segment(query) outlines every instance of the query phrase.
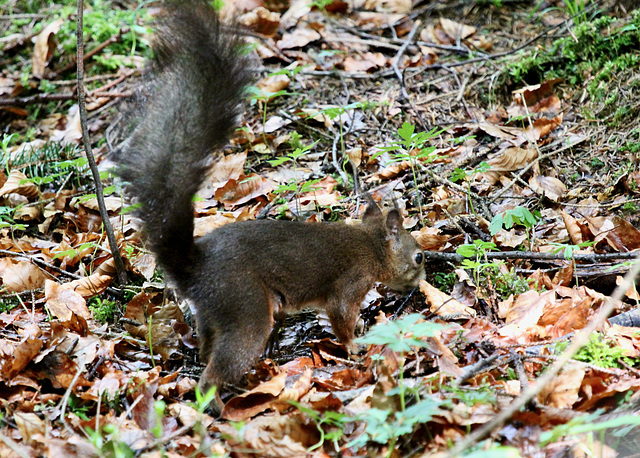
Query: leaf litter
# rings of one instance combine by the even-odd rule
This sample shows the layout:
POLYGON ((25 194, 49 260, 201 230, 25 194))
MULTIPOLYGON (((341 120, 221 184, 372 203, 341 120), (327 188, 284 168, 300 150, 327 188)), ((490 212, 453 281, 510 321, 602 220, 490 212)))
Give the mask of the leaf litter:
MULTIPOLYGON (((16 66, 1 73, 2 119, 18 140, 5 146, 0 192, 4 207, 0 220, 1 282, 0 390, 4 408, 0 445, 2 455, 32 456, 65 453, 74 455, 261 456, 442 456, 451 445, 507 407, 561 353, 567 342, 597 314, 628 267, 623 260, 582 264, 572 259, 573 254, 624 254, 640 248, 637 157, 640 130, 633 116, 618 124, 597 121, 582 106, 594 97, 585 84, 553 76, 515 80, 517 49, 535 54, 535 40, 548 46, 574 32, 552 27, 561 23, 581 26, 566 8, 539 9, 511 3, 505 5, 364 1, 278 4, 238 3, 235 17, 260 37, 250 38, 259 57, 259 91, 225 155, 218 156, 196 204, 196 233, 200 236, 221 225, 264 216, 321 221, 354 217, 358 210, 349 176, 355 170, 373 197, 399 206, 420 245, 429 252, 465 253, 462 264, 430 260, 428 281, 406 299, 379 288, 363 303, 363 339, 357 359, 334 341, 325 320, 306 313, 290 318, 280 332, 279 350, 257 363, 244 388, 224 391, 226 405, 219 420, 206 414, 206 400, 194 392, 199 372, 196 340, 188 307, 166 292, 155 273, 155 260, 144 248, 137 227, 116 191, 108 205, 129 272, 140 279, 122 299, 113 281, 115 274, 94 202, 87 182, 50 186, 52 173, 38 173, 19 157, 52 141, 75 146, 80 138, 77 111, 70 103, 46 107, 46 119, 36 113, 42 102, 21 103, 20 98, 40 94, 37 84, 25 85, 16 66), (420 133, 438 127, 428 142, 403 152, 391 148, 407 121, 420 133), (516 250, 559 254, 557 259, 486 261, 487 252, 516 250), (106 320, 99 319, 113 301, 127 303, 106 320), (28 127, 36 132, 28 143, 23 135, 28 127), (539 211, 530 220, 521 208, 539 211), (266 161, 288 157, 276 167, 266 161)), ((615 316, 528 406, 477 448, 488 453, 518 453, 522 456, 577 456, 586 445, 625 457, 625 435, 634 435, 632 415, 595 437, 596 424, 609 425, 611 412, 638 414, 640 339, 634 320, 616 325, 615 316)), ((32 62, 30 84, 42 77, 62 83, 74 75, 63 70, 70 55, 59 44, 60 12, 54 8, 38 19, 39 33, 22 24, 5 46, 8 60, 19 68, 19 55, 32 62), (30 33, 36 37, 33 46, 19 40, 30 33)), ((115 114, 101 108, 136 84, 121 68, 106 73, 100 95, 90 100, 90 128, 97 143, 115 114)), ((626 3, 600 1, 600 14, 618 18, 620 30, 632 30, 634 17, 626 3)), ((631 287, 615 313, 632 317, 637 311, 638 292, 631 287)), ((614 92, 624 83, 608 76, 614 92)), ((98 155, 107 164, 107 149, 102 147, 98 155)), ((638 106, 630 92, 626 104, 638 106)))

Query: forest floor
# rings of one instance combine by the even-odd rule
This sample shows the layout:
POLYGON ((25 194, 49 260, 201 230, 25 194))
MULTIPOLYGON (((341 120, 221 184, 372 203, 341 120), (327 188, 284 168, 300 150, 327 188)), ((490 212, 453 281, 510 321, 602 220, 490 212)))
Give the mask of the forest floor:
POLYGON ((195 390, 200 372, 194 323, 186 305, 167 287, 109 168, 109 153, 116 141, 121 104, 139 85, 159 4, 102 1, 86 7, 84 25, 88 126, 105 185, 106 203, 129 277, 128 285, 119 285, 99 214, 91 174, 83 154, 75 88, 75 1, 9 0, 0 6, 0 116, 2 159, 0 175, 0 456, 140 456, 521 456, 526 457, 637 456, 640 433, 640 299, 632 278, 624 282, 640 243, 640 13, 633 0, 472 0, 422 1, 396 0, 236 1, 233 15, 246 28, 255 62, 255 76, 241 125, 195 202, 197 236, 234 221, 263 218, 335 221, 359 217, 365 190, 379 203, 399 208, 427 258, 427 280, 407 296, 377 286, 362 307, 362 354, 351 357, 331 333, 326 317, 306 312, 290 317, 279 332, 279 347, 259 361, 241 386, 227 387, 220 392, 226 404, 219 419, 210 414, 208 398, 195 390), (570 343, 585 340, 580 350, 570 343))

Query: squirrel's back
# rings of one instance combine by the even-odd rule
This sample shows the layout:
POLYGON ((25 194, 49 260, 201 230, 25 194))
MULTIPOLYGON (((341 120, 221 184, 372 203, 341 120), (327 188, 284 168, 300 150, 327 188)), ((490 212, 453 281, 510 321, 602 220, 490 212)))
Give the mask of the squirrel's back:
POLYGON ((194 249, 193 228, 193 196, 202 184, 205 169, 212 156, 213 151, 227 141, 239 116, 243 90, 249 79, 248 60, 242 53, 241 40, 221 23, 215 11, 205 0, 174 0, 163 3, 164 8, 152 46, 154 56, 146 75, 148 79, 134 103, 135 107, 127 119, 130 124, 126 140, 117 151, 118 173, 126 184, 127 192, 140 203, 139 215, 143 221, 147 236, 161 266, 180 286, 184 286, 181 277, 189 274, 182 269, 188 265, 194 249))

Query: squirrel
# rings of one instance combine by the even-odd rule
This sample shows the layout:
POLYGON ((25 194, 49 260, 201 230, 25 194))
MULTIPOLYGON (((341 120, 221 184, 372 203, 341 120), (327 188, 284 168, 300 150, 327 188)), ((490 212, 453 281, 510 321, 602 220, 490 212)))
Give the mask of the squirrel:
POLYGON ((189 300, 194 307, 200 348, 200 358, 206 365, 199 382, 202 392, 215 385, 238 382, 264 350, 274 323, 286 313, 309 307, 326 310, 335 336, 350 350, 355 350, 353 339, 361 303, 377 281, 399 291, 415 288, 425 276, 423 251, 415 240, 403 227, 403 219, 397 208, 383 213, 372 199, 367 205, 360 225, 269 220, 254 220, 225 225, 196 240, 194 236, 194 217, 193 198, 203 182, 214 149, 222 146, 231 134, 239 114, 244 88, 249 81, 248 59, 242 52, 238 35, 225 30, 213 8, 204 1, 165 1, 165 13, 152 45, 154 56, 150 64, 149 81, 145 84, 129 118, 128 137, 116 151, 117 173, 125 184, 126 193, 141 204, 138 210, 148 242, 160 266, 176 286, 178 293, 189 300))

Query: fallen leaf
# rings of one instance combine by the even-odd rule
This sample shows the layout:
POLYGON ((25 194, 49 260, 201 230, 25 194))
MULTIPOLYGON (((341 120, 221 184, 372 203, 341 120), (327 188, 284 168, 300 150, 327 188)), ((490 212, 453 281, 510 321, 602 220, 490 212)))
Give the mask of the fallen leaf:
POLYGON ((540 403, 547 406, 562 409, 571 408, 579 399, 579 390, 585 375, 585 369, 575 364, 570 364, 565 366, 563 370, 544 387, 542 391, 538 394, 537 398, 540 403))
POLYGON ((32 58, 32 76, 39 79, 44 76, 44 71, 48 61, 52 54, 55 48, 55 35, 59 30, 65 19, 57 19, 46 26, 37 36, 35 40, 34 52, 32 58))
POLYGON ((453 315, 463 317, 473 317, 477 314, 474 309, 459 302, 440 290, 434 287, 424 280, 420 280, 420 291, 425 295, 427 304, 430 306, 430 311, 439 316, 453 315))

